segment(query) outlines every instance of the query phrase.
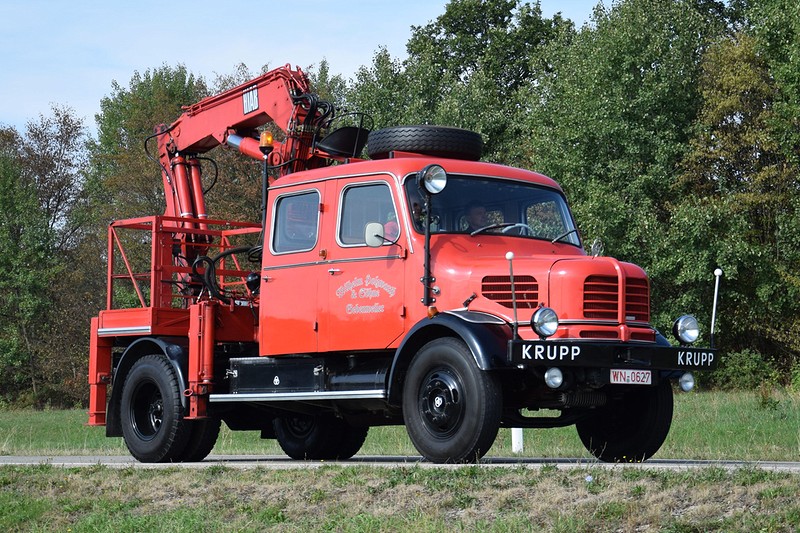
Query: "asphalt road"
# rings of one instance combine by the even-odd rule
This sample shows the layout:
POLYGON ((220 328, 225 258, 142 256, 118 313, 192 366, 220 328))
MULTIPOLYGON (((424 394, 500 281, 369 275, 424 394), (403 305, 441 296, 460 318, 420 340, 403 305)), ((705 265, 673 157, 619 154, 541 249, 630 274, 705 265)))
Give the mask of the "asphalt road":
MULTIPOLYGON (((0 465, 36 465, 45 464, 68 468, 102 465, 113 468, 169 468, 173 467, 194 468, 204 468, 212 466, 222 466, 245 469, 252 468, 282 469, 305 468, 317 468, 331 465, 385 467, 457 468, 464 465, 444 465, 425 462, 418 456, 358 456, 346 461, 295 461, 282 456, 259 456, 211 455, 203 461, 195 463, 157 464, 146 464, 137 462, 130 456, 0 456, 0 465)), ((486 457, 480 463, 481 467, 495 468, 514 467, 537 468, 547 465, 565 469, 576 468, 635 468, 650 469, 691 470, 714 467, 729 470, 752 468, 791 473, 800 473, 800 462, 752 461, 709 461, 652 459, 643 463, 627 464, 610 464, 583 458, 515 458, 486 457)))

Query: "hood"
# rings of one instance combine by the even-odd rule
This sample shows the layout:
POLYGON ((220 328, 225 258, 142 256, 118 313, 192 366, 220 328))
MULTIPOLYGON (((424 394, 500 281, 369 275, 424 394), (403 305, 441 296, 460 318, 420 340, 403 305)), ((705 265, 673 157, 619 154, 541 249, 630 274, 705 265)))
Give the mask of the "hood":
POLYGON ((570 245, 545 243, 547 249, 543 252, 519 239, 486 239, 482 241, 467 237, 463 239, 450 239, 434 251, 434 274, 441 292, 436 305, 442 310, 463 308, 497 315, 509 321, 513 320, 513 304, 510 266, 513 266, 514 284, 519 321, 527 322, 533 309, 543 305, 555 308, 561 320, 597 320, 618 322, 649 322, 649 282, 645 273, 640 267, 608 257, 588 257, 582 250, 570 245), (506 257, 508 251, 515 253, 510 265, 506 257))

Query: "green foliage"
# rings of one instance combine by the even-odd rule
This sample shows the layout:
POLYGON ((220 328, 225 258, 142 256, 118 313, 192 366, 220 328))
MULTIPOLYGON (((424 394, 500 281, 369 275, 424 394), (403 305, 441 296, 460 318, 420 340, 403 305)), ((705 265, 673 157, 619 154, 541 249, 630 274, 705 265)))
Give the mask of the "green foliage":
POLYGON ((323 59, 318 66, 312 66, 305 70, 310 82, 312 89, 321 99, 332 103, 336 106, 340 106, 344 105, 347 92, 347 81, 339 74, 333 74, 330 70, 330 66, 327 60, 323 59))
POLYGON ((392 58, 385 49, 378 50, 371 66, 359 69, 347 101, 352 108, 372 114, 377 127, 405 124, 443 124, 471 129, 481 133, 486 144, 485 153, 487 159, 506 162, 519 158, 521 129, 517 115, 524 107, 518 96, 520 88, 529 81, 533 66, 544 62, 538 52, 561 31, 572 31, 572 23, 557 16, 552 19, 543 19, 538 4, 523 3, 516 0, 452 0, 446 7, 445 13, 427 25, 414 27, 407 48, 410 56, 402 63, 392 58))
MULTIPOLYGON (((101 112, 96 117, 98 137, 91 150, 92 190, 95 207, 105 221, 164 212, 164 194, 160 169, 156 163, 148 158, 143 148, 144 139, 153 134, 156 125, 172 123, 182 112, 181 106, 195 103, 208 94, 205 81, 194 76, 182 65, 174 68, 165 65, 157 69, 134 73, 127 88, 116 82, 112 82, 112 94, 102 99, 100 103, 101 112)), ((155 153, 155 142, 150 142, 151 153, 155 153)))
POLYGON ((725 273, 720 319, 725 348, 736 351, 750 347, 771 355, 784 372, 800 346, 792 331, 800 331, 800 273, 796 216, 798 203, 797 168, 784 156, 781 142, 772 125, 776 119, 774 104, 779 95, 778 86, 763 58, 757 53, 755 41, 747 34, 738 33, 714 44, 704 56, 700 83, 703 99, 687 154, 681 165, 683 172, 674 188, 676 195, 672 208, 672 231, 664 245, 676 257, 694 257, 693 261, 677 262, 667 258, 659 262, 659 275, 667 274, 677 281, 673 289, 695 308, 707 300, 699 281, 719 265, 725 273))
MULTIPOLYGON (((372 66, 363 66, 356 71, 355 79, 347 94, 347 104, 350 108, 371 115, 377 128, 401 124, 405 122, 403 118, 413 99, 411 89, 412 85, 408 83, 400 61, 392 59, 386 48, 381 48, 374 54, 372 66)), ((428 78, 422 78, 416 83, 422 83, 428 78)))
POLYGON ((800 161, 800 130, 797 125, 800 115, 800 4, 792 0, 760 0, 757 2, 753 1, 749 13, 759 52, 770 66, 770 73, 776 82, 779 94, 774 103, 774 118, 771 122, 785 157, 796 166, 800 161))
POLYGON ((777 373, 773 365, 759 354, 750 350, 745 350, 738 352, 723 353, 720 363, 720 367, 711 375, 715 386, 724 390, 751 390, 756 389, 763 384, 771 384, 776 381, 777 373))
POLYGON ((700 53, 719 30, 706 22, 705 14, 688 1, 663 2, 652 0, 630 0, 616 4, 611 11, 599 8, 595 12, 594 27, 586 27, 576 36, 563 36, 548 48, 548 67, 539 72, 527 89, 532 108, 525 118, 532 136, 531 165, 560 181, 569 194, 585 235, 602 238, 606 244, 606 251, 648 267, 654 256, 653 249, 664 237, 667 215, 665 203, 676 165, 683 153, 692 121, 700 102, 696 83, 700 53))
POLYGON ((49 288, 58 271, 54 258, 53 233, 49 230, 47 216, 39 209, 35 183, 24 177, 17 159, 10 154, 12 147, 5 146, 0 152, 0 270, 3 274, 0 279, 0 386, 4 395, 13 395, 30 387, 35 395, 37 391, 39 346, 37 330, 43 319, 49 302, 48 295, 49 288))

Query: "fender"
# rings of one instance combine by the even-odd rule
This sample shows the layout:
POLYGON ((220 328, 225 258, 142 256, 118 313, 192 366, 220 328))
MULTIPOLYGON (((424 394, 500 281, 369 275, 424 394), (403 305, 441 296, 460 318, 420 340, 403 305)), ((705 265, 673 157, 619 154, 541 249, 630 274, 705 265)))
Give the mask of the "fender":
MULTIPOLYGON (((187 339, 181 338, 166 338, 145 337, 136 340, 125 349, 113 371, 112 390, 107 411, 106 432, 106 437, 123 436, 120 418, 121 395, 124 382, 130 370, 137 360, 147 355, 160 354, 165 355, 172 365, 180 382, 185 387, 189 387, 186 378, 188 371, 188 358, 187 339)), ((181 395, 181 402, 184 409, 188 409, 188 402, 185 396, 181 395)))
POLYGON ((441 312, 431 319, 425 318, 414 325, 402 341, 395 354, 389 373, 388 381, 387 400, 392 405, 399 405, 401 401, 402 382, 405 372, 414 356, 428 341, 443 337, 458 337, 467 344, 479 369, 487 371, 507 367, 507 345, 512 336, 512 328, 503 320, 490 314, 467 311, 441 312))

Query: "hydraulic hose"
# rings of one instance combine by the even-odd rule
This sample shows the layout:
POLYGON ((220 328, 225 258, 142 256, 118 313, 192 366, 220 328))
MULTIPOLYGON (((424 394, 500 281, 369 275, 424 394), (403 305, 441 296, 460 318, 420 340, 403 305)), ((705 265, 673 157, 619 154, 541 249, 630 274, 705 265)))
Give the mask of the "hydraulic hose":
POLYGON ((216 267, 217 262, 222 259, 229 256, 241 253, 250 253, 253 247, 249 246, 239 246, 222 252, 214 257, 202 256, 197 257, 193 263, 192 267, 193 273, 197 278, 201 279, 204 286, 212 296, 227 305, 231 302, 228 292, 221 288, 217 282, 216 267), (202 275, 198 272, 199 265, 204 265, 205 269, 202 275))

